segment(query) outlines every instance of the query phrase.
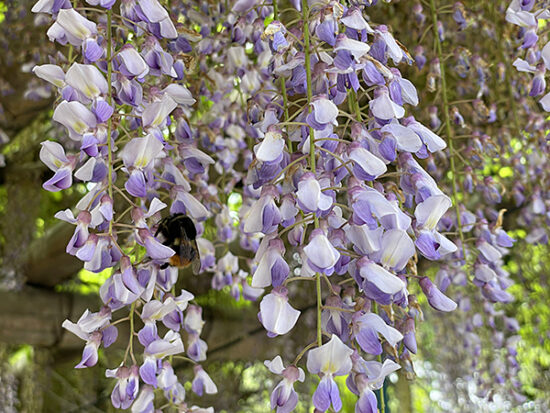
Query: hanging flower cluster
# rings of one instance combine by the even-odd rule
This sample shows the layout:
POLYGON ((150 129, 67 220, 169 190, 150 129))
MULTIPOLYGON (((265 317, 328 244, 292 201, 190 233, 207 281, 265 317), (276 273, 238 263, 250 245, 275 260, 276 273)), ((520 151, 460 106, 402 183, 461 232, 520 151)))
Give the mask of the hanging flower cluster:
MULTIPOLYGON (((435 2, 431 2, 427 14, 419 3, 415 9, 415 18, 406 29, 421 36, 429 27, 431 17, 436 49, 432 55, 427 43, 415 50, 415 59, 421 74, 426 73, 427 93, 447 94, 447 98, 429 110, 430 127, 445 131, 451 148, 446 158, 454 181, 451 190, 461 195, 454 214, 462 246, 459 250, 438 273, 435 284, 443 291, 451 284, 458 286, 455 295, 459 310, 453 323, 453 330, 457 329, 465 341, 457 343, 442 341, 441 345, 449 349, 440 357, 442 364, 466 361, 460 374, 468 378, 473 368, 490 375, 479 374, 475 379, 477 396, 489 398, 496 387, 514 403, 525 401, 517 375, 519 369, 517 359, 518 323, 502 304, 511 302, 513 298, 508 289, 514 282, 507 271, 506 256, 515 242, 502 227, 528 229, 527 242, 545 242, 544 192, 538 183, 546 181, 546 173, 540 166, 548 151, 544 136, 545 118, 525 100, 532 88, 516 75, 511 64, 518 53, 523 53, 521 36, 510 33, 510 27, 499 23, 513 10, 532 9, 534 2, 513 2, 506 14, 507 2, 491 2, 469 10, 459 3, 442 6, 434 12, 435 2), (486 43, 478 42, 480 30, 489 41, 498 46, 488 51, 486 43), (481 351, 485 346, 495 350, 488 359, 481 351), (469 280, 479 289, 473 300, 469 280), (467 265, 462 267, 457 260, 465 256, 467 265), (517 43, 499 41, 503 38, 517 39, 517 43), (487 21, 487 15, 494 16, 493 22, 487 21), (533 214, 533 204, 540 212, 533 214), (500 98, 504 95, 509 97, 505 102, 500 98)), ((440 157, 428 165, 438 182, 445 178, 445 171, 435 164, 443 161, 440 157)), ((452 231, 454 222, 444 217, 444 226, 452 231)))
POLYGON ((60 143, 48 140, 42 143, 40 158, 54 173, 44 184, 45 190, 58 191, 71 187, 74 180, 85 183, 89 191, 76 205, 76 215, 69 208, 55 216, 76 226, 66 251, 83 261, 85 269, 96 273, 112 267, 112 274, 101 288, 100 295, 104 305, 97 313, 86 311, 76 323, 66 319, 63 326, 86 342, 82 359, 75 368, 91 367, 97 363, 99 346, 108 347, 118 339, 117 327, 112 321, 113 312, 128 308, 131 331, 125 356, 118 367, 107 371, 106 375, 116 381, 111 398, 114 407, 140 412, 153 411, 154 390, 159 389, 169 403, 189 411, 213 411, 185 405, 184 380, 176 376, 171 363, 176 356, 196 364, 192 390, 199 395, 217 393, 217 388, 199 363, 206 359, 207 344, 200 338, 203 324, 200 307, 189 304, 195 296, 186 290, 176 291, 177 268, 164 268, 163 263, 176 253, 172 247, 163 244, 156 228, 162 211, 168 205, 160 199, 172 198, 170 213, 184 213, 195 219, 198 226, 209 214, 191 192, 190 180, 196 170, 213 162, 210 157, 178 136, 171 136, 171 113, 176 112, 187 117, 195 100, 185 85, 185 65, 180 56, 191 49, 187 37, 178 33, 167 11, 156 1, 123 1, 118 14, 111 10, 114 1, 88 2, 92 7, 73 8, 69 2, 40 1, 33 8, 34 12, 51 14, 54 20, 47 32, 49 39, 63 45, 70 45, 70 53, 77 58, 66 63, 35 66, 33 72, 56 87, 61 98, 53 114, 53 120, 64 126, 77 151, 68 153, 60 143), (134 319, 140 317, 142 328, 136 331, 139 344, 134 341, 134 319), (116 197, 124 200, 124 211, 115 201, 116 197), (174 163, 174 156, 185 161, 174 163))
MULTIPOLYGON (((434 310, 450 312, 458 307, 461 315, 459 329, 474 360, 471 367, 479 365, 481 340, 474 330, 487 324, 499 347, 508 349, 490 368, 504 385, 518 370, 515 354, 517 322, 493 305, 513 299, 507 290, 512 282, 502 260, 515 241, 503 230, 503 213, 498 207, 507 193, 486 169, 497 156, 505 166, 522 164, 519 155, 506 148, 508 139, 496 138, 498 119, 503 118, 492 93, 492 81, 510 75, 500 55, 500 64, 490 68, 482 57, 462 47, 471 26, 479 22, 460 3, 448 7, 453 13, 441 13, 432 0, 430 13, 425 13, 420 2, 411 7, 414 18, 403 18, 420 40, 412 56, 391 28, 370 18, 380 7, 375 2, 291 1, 291 8, 279 11, 277 1, 236 0, 228 10, 226 5, 193 0, 163 8, 156 0, 122 0, 118 14, 111 10, 114 1, 88 1, 88 7, 75 8, 68 2, 38 1, 32 11, 52 15, 54 22, 47 31, 48 39, 69 47, 71 60, 36 66, 33 73, 51 84, 61 97, 52 117, 68 132, 69 146, 51 140, 43 143, 39 158, 54 172, 43 187, 51 192, 70 188, 75 181, 86 183, 89 192, 71 209, 55 215, 77 227, 66 249, 94 273, 111 267, 112 274, 100 290, 104 307, 96 313, 86 311, 77 322, 64 321, 67 329, 85 341, 82 360, 76 367, 83 368, 97 364, 99 348, 117 341, 117 328, 111 321, 113 311, 129 309, 129 324, 139 314, 140 328, 136 332, 139 346, 130 335, 126 355, 120 366, 106 372, 117 381, 112 394, 113 406, 138 412, 153 410, 154 398, 160 393, 183 411, 210 411, 186 406, 183 381, 175 375, 171 362, 176 356, 195 363, 192 391, 200 395, 218 391, 199 363, 206 359, 207 344, 200 337, 204 321, 190 291, 176 291, 177 268, 165 267, 176 251, 163 243, 157 228, 161 215, 183 214, 194 220, 201 271, 212 273, 211 288, 228 289, 235 299, 259 300, 259 321, 269 337, 285 336, 300 323, 303 312, 294 300, 297 292, 311 291, 317 314, 314 342, 296 354, 279 355, 264 364, 273 374, 283 376, 271 394, 271 408, 290 413, 298 405, 294 382, 305 380, 305 370, 320 379, 312 398, 316 411, 342 408, 336 376, 347 376, 346 385, 357 397, 356 412, 376 412, 376 395, 386 376, 402 367, 413 373, 411 355, 418 351, 415 325, 424 317, 419 302, 425 299, 434 310), (480 300, 473 303, 466 290, 473 285, 480 300), (407 78, 425 81, 426 87, 417 87, 407 78), (428 266, 438 268, 437 277, 429 276, 428 266), (446 51, 447 41, 460 46, 446 51), (421 102, 430 110, 416 109, 421 102)), ((522 220, 546 214, 544 190, 525 200, 526 180, 519 180, 512 194, 522 209, 522 220)), ((513 2, 508 15, 535 23, 525 26, 523 49, 536 47, 537 17, 530 17, 528 2, 513 2)), ((532 95, 543 94, 545 50, 514 65, 535 73, 532 95)), ((544 229, 533 229, 529 236, 545 240, 544 229)), ((523 173, 526 178, 540 173, 535 166, 523 173)), ((512 134, 502 126, 500 137, 512 134)), ((496 38, 494 26, 485 30, 496 38)))
MULTIPOLYGON (((416 352, 414 325, 417 301, 408 291, 411 282, 424 292, 433 306, 441 311, 452 311, 457 305, 442 293, 426 276, 417 276, 415 264, 419 254, 430 260, 438 260, 455 252, 458 248, 443 234, 439 222, 453 203, 418 161, 446 148, 446 142, 411 115, 406 116, 406 108, 419 104, 416 89, 394 65, 413 62, 411 56, 395 39, 386 26, 371 27, 364 7, 347 7, 336 2, 321 3, 310 7, 306 1, 285 12, 295 24, 287 27, 279 18, 276 4, 273 11, 274 20, 264 27, 263 20, 271 11, 252 2, 238 1, 228 20, 234 46, 230 50, 230 70, 239 76, 238 93, 248 104, 248 124, 237 121, 253 138, 245 147, 251 152, 244 184, 240 217, 243 236, 250 239, 240 243, 256 252, 251 264, 251 287, 269 291, 261 300, 259 318, 269 337, 287 334, 299 321, 301 313, 292 303, 292 292, 301 281, 314 280, 317 286, 318 320, 316 347, 307 353, 307 370, 321 379, 312 399, 317 411, 340 410, 342 405, 334 376, 348 375, 348 388, 359 396, 356 409, 362 412, 376 411, 376 399, 372 390, 380 388, 385 376, 399 368, 398 362, 410 359, 409 352, 416 352), (250 30, 250 26, 263 27, 263 35, 250 30), (371 359, 383 353, 384 365, 371 359), (251 45, 251 53, 239 44, 251 45)), ((265 362, 271 371, 285 376, 286 393, 279 384, 272 393, 271 408, 291 412, 298 402, 291 385, 300 378, 299 358, 285 370, 281 359, 265 362)))

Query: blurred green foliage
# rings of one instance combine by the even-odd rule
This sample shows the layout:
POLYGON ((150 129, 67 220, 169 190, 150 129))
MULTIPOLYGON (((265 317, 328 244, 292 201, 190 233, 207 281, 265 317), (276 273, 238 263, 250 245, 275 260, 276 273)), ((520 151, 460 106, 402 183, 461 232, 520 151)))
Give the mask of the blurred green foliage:
POLYGON ((521 366, 520 377, 525 393, 534 399, 543 399, 550 403, 550 290, 549 286, 550 276, 550 252, 547 245, 539 245, 519 244, 514 250, 514 258, 508 262, 508 270, 517 275, 521 282, 510 287, 510 291, 516 299, 512 306, 507 309, 518 321, 521 327, 520 334, 522 338, 518 346, 518 360, 521 366))

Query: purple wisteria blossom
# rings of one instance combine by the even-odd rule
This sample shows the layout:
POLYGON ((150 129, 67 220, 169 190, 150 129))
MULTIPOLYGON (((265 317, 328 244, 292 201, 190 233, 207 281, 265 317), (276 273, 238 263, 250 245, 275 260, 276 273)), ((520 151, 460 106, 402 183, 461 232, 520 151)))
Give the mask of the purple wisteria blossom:
MULTIPOLYGON (((55 174, 42 185, 49 191, 66 190, 82 198, 55 216, 76 226, 66 248, 89 272, 108 270, 99 292, 104 307, 96 314, 87 310, 76 323, 66 320, 62 325, 86 342, 78 369, 98 364, 101 343, 106 348, 116 340, 118 322, 132 325, 127 353, 105 373, 113 381, 112 406, 147 413, 169 406, 185 412, 210 412, 214 409, 192 406, 185 396, 189 389, 200 396, 221 391, 203 368, 209 345, 201 335, 209 319, 197 303, 212 301, 180 288, 181 277, 188 277, 180 248, 196 252, 201 266, 197 278, 185 278, 188 286, 207 286, 254 307, 269 339, 283 340, 300 323, 318 340, 294 354, 280 353, 264 363, 272 373, 283 376, 271 392, 270 407, 279 413, 292 412, 299 402, 294 384, 305 380, 302 357, 307 351, 307 372, 321 377, 312 399, 317 412, 343 409, 336 376, 347 376, 346 387, 358 397, 355 412, 377 412, 376 390, 381 388, 387 376, 401 367, 413 374, 413 356, 423 348, 415 331, 427 309, 419 291, 436 311, 456 311, 465 347, 475 359, 481 354, 480 337, 491 331, 500 347, 512 349, 507 356, 496 356, 492 369, 515 364, 514 342, 497 333, 501 323, 513 335, 520 327, 492 305, 512 301, 505 256, 516 241, 504 230, 503 203, 517 205, 517 221, 535 225, 524 238, 529 242, 547 242, 548 192, 544 187, 545 137, 533 131, 549 129, 545 117, 531 113, 525 130, 509 130, 505 102, 491 100, 503 84, 507 86, 518 113, 534 112, 526 99, 534 96, 545 110, 550 108, 545 79, 550 62, 550 43, 537 46, 548 11, 536 11, 532 1, 512 0, 505 19, 521 28, 499 55, 519 54, 513 65, 527 80, 511 78, 506 62, 493 63, 481 47, 475 51, 454 43, 469 38, 472 28, 494 40, 502 31, 458 3, 443 12, 426 4, 411 4, 399 32, 412 34, 399 40, 382 2, 288 2, 260 2, 256 0, 171 4, 167 10, 158 0, 87 0, 89 7, 73 8, 69 1, 39 0, 33 8, 42 23, 49 19, 48 39, 70 48, 50 57, 49 64, 27 66, 44 82, 41 90, 29 88, 30 96, 58 94, 53 114, 57 135, 42 143, 39 159, 55 174), (194 228, 174 228, 173 244, 159 230, 168 215, 185 216, 194 228), (509 169, 521 177, 510 192, 505 191, 509 169), (174 360, 193 364, 193 372, 178 370, 174 360), (465 289, 475 286, 480 300, 465 297, 465 289), (112 313, 125 313, 112 325, 112 313), (297 360, 285 368, 282 359, 297 360)), ((509 376, 498 370, 498 381, 505 383, 509 376)))
POLYGON ((298 395, 293 387, 295 382, 298 381, 303 382, 305 378, 304 372, 301 368, 291 365, 285 368, 280 356, 276 356, 272 361, 266 360, 264 363, 267 368, 273 373, 277 375, 281 375, 283 378, 272 391, 271 396, 271 409, 276 409, 276 413, 287 413, 293 411, 298 402, 298 395))
POLYGON ((352 367, 352 363, 351 356, 354 352, 347 346, 334 334, 329 342, 319 347, 308 352, 307 365, 308 371, 313 374, 320 374, 321 380, 313 396, 313 402, 316 409, 323 412, 328 410, 332 406, 336 412, 342 408, 342 404, 338 387, 334 379, 335 376, 347 375, 350 371, 352 367))

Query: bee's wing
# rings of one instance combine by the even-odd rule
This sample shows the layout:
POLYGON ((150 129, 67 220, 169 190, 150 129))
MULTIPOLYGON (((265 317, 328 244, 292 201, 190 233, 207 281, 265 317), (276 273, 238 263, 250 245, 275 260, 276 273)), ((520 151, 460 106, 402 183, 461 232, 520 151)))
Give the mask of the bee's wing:
POLYGON ((197 275, 200 273, 201 267, 201 263, 199 251, 198 246, 196 240, 194 240, 190 243, 193 245, 195 251, 195 255, 192 261, 192 269, 194 274, 197 275))

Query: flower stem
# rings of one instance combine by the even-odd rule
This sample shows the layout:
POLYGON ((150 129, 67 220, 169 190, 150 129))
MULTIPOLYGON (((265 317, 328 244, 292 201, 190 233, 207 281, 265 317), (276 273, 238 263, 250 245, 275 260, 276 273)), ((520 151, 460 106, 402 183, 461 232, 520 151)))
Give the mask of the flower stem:
MULTIPOLYGON (((307 0, 302 0, 302 7, 304 43, 305 64, 306 72, 307 95, 308 111, 309 113, 311 110, 311 104, 313 96, 312 85, 310 50, 309 17, 309 6, 307 0)), ((322 326, 321 322, 322 304, 321 274, 317 271, 316 276, 317 313, 317 345, 322 347, 322 326)), ((316 173, 316 159, 314 131, 310 125, 309 129, 310 145, 310 168, 314 175, 316 173)), ((315 228, 319 227, 318 215, 314 214, 314 224, 315 228)))
MULTIPOLYGON (((283 99, 283 106, 284 116, 285 122, 288 122, 289 118, 288 101, 286 85, 286 78, 283 76, 281 76, 281 91, 283 99)), ((279 20, 278 4, 278 0, 273 0, 272 2, 273 4, 274 20, 279 20)), ((287 131, 287 144, 290 155, 293 153, 293 147, 292 142, 287 131)))
POLYGON ((317 342, 313 342, 309 344, 298 354, 298 355, 292 364, 296 366, 303 356, 307 351, 308 350, 317 345, 317 342))
MULTIPOLYGON (((107 14, 107 79, 108 89, 107 100, 108 104, 112 106, 112 32, 112 10, 108 9, 107 14)), ((112 181, 113 173, 112 139, 112 115, 107 122, 107 134, 108 156, 108 195, 113 201, 113 185, 112 181)), ((109 235, 112 236, 113 230, 113 223, 111 219, 109 222, 109 235)))
POLYGON ((134 356, 133 351, 133 347, 134 325, 134 319, 135 305, 135 301, 131 306, 130 312, 128 317, 130 321, 130 335, 128 344, 125 353, 123 361, 123 364, 126 364, 126 361, 129 353, 131 357, 134 364, 136 364, 135 356, 134 356))
POLYGON ((351 89, 349 90, 348 91, 348 95, 351 108, 355 113, 358 122, 362 122, 362 117, 360 108, 358 103, 357 96, 355 90, 351 89))
POLYGON ((457 186, 457 175, 454 156, 453 155, 454 151, 453 132, 451 125, 449 101, 447 91, 445 68, 442 47, 437 27, 438 27, 438 21, 437 10, 435 0, 430 0, 430 7, 432 15, 433 24, 432 25, 437 54, 440 62, 441 84, 441 93, 443 102, 444 122, 450 153, 450 163, 452 178, 452 195, 457 221, 458 230, 462 248, 463 259, 466 263, 466 253, 464 241, 464 235, 462 229, 461 217, 458 199, 457 186))

